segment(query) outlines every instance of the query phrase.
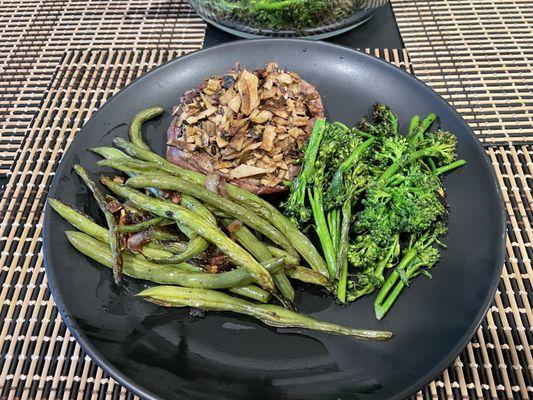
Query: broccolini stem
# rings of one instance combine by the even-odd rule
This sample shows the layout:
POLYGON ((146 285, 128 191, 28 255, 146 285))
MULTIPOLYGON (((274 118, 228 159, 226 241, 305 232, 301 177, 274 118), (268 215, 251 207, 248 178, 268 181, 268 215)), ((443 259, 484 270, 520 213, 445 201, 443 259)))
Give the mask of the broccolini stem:
POLYGON ((342 223, 340 231, 340 242, 337 251, 336 274, 338 278, 337 293, 338 300, 344 303, 346 302, 347 273, 348 267, 347 255, 348 247, 348 237, 351 218, 351 205, 349 200, 344 203, 342 210, 342 223))
POLYGON ((396 283, 399 279, 400 275, 397 271, 400 269, 405 270, 417 254, 416 248, 411 248, 395 269, 387 279, 379 292, 374 304, 375 314, 378 320, 382 319, 392 306, 401 291, 397 291, 396 289, 392 290, 396 283))
POLYGON ((329 275, 331 277, 335 277, 335 271, 336 259, 332 239, 328 229, 323 206, 323 195, 320 189, 315 186, 313 189, 309 188, 308 191, 308 197, 309 197, 316 229, 325 257, 329 275))
POLYGON ((317 119, 314 124, 313 130, 304 153, 302 168, 299 174, 293 182, 292 184, 291 193, 288 199, 283 205, 286 212, 288 214, 299 222, 303 222, 305 213, 302 211, 305 207, 306 193, 308 184, 313 178, 315 171, 315 164, 318 153, 319 147, 325 131, 326 123, 325 119, 317 119))
POLYGON ((385 269, 389 263, 392 258, 395 257, 395 253, 400 251, 399 248, 399 236, 396 236, 393 243, 390 247, 386 255, 378 264, 377 270, 376 272, 376 276, 383 277, 385 269))
POLYGON ((340 218, 339 209, 335 208, 327 213, 327 222, 328 228, 332 242, 334 251, 336 253, 338 252, 338 248, 340 241, 340 218))
POLYGON ((408 135, 411 135, 416 131, 420 124, 420 118, 418 115, 414 115, 416 116, 413 116, 410 122, 408 130, 408 135))
POLYGON ((405 159, 402 163, 397 161, 389 166, 382 174, 379 179, 380 182, 386 182, 399 170, 401 166, 405 166, 421 158, 434 156, 436 149, 433 147, 428 147, 421 149, 414 152, 405 159))
POLYGON ((449 164, 435 169, 434 172, 437 176, 446 173, 450 171, 466 164, 466 160, 458 160, 449 164))
MULTIPOLYGON (((382 319, 384 315, 388 312, 403 290, 406 286, 406 283, 401 280, 399 282, 398 279, 399 275, 397 275, 394 281, 390 286, 388 295, 381 305, 377 306, 375 304, 375 314, 378 319, 382 319), (394 288, 391 287, 395 284, 394 288)), ((407 281, 416 276, 419 270, 422 265, 418 263, 412 263, 406 268, 405 274, 407 281)))
POLYGON ((372 135, 359 129, 355 128, 353 128, 354 133, 355 133, 367 139, 374 139, 375 141, 375 136, 372 135))
POLYGON ((421 124, 421 127, 420 132, 425 133, 430 127, 436 119, 437 117, 434 113, 430 113, 424 119, 421 124))
POLYGON ((332 179, 330 187, 328 191, 328 195, 330 199, 334 199, 340 194, 341 190, 342 184, 344 180, 345 173, 349 170, 359 161, 361 156, 365 150, 369 148, 375 142, 375 138, 372 137, 367 140, 356 147, 347 159, 343 161, 335 173, 332 179))

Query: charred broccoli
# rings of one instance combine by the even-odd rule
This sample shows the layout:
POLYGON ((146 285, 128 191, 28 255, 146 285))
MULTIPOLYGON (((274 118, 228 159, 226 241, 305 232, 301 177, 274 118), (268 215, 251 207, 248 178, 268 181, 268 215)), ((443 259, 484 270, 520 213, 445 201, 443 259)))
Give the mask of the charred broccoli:
POLYGON ((311 217, 323 250, 331 279, 335 281, 337 298, 341 302, 349 302, 381 288, 375 304, 376 317, 382 318, 411 279, 421 274, 428 275, 428 271, 439 259, 439 252, 434 245, 445 231, 446 210, 441 175, 464 164, 463 160, 456 161, 456 137, 448 131, 429 129, 436 119, 434 113, 421 120, 418 116, 413 117, 405 135, 400 134, 397 118, 389 107, 378 103, 373 106, 371 117, 364 117, 352 130, 342 124, 317 121, 306 150, 301 173, 294 183, 288 200, 284 205, 286 214, 304 225, 311 217))

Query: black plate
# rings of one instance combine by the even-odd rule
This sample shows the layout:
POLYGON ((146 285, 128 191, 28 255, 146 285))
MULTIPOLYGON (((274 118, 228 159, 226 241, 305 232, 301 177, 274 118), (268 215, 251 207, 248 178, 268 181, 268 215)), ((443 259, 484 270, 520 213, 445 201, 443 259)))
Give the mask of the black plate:
MULTIPOLYGON (((96 175, 106 172, 96 167, 97 157, 86 150, 91 147, 111 144, 114 136, 127 137, 127 123, 138 110, 159 103, 170 109, 184 91, 199 84, 205 77, 222 73, 237 62, 247 67, 261 67, 272 59, 318 86, 329 118, 353 125, 377 100, 389 104, 398 114, 403 129, 412 115, 434 112, 441 117, 442 127, 457 133, 459 157, 468 160, 468 165, 446 178, 446 185, 451 212, 446 250, 439 265, 432 272, 434 280, 416 279, 382 322, 375 321, 371 296, 346 307, 336 306, 332 299, 317 292, 297 290, 298 309, 318 318, 351 326, 392 330, 396 336, 387 343, 364 342, 333 335, 303 331, 270 329, 247 317, 210 312, 205 319, 190 321, 186 310, 164 309, 133 297, 146 285, 131 280, 124 291, 114 289, 109 270, 97 265, 75 251, 66 241, 62 232, 72 228, 47 207, 43 237, 46 270, 52 293, 66 324, 88 354, 117 380, 141 396, 149 399, 204 398, 245 399, 249 398, 346 399, 403 399, 427 383, 448 366, 465 345, 482 319, 496 288, 503 259, 504 217, 501 198, 493 172, 483 149, 466 124, 449 105, 425 85, 391 65, 365 54, 329 44, 295 40, 259 40, 232 43, 200 51, 173 61, 142 77, 116 95, 95 114, 72 143, 57 171, 49 194, 93 215, 98 215, 94 202, 71 168, 79 162, 96 175)), ((167 112, 163 118, 147 125, 146 136, 155 150, 163 154, 165 133, 171 117, 167 112)))

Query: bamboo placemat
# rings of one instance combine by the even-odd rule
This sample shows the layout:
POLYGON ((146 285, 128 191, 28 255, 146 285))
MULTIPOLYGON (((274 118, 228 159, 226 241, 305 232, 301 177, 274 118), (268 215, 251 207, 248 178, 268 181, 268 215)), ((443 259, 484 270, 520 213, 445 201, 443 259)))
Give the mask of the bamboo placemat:
POLYGON ((67 49, 168 49, 184 51, 191 51, 202 47, 206 24, 193 12, 185 0, 63 0, 0 0, 0 174, 6 174, 15 155, 24 139, 28 125, 38 108, 43 94, 60 60, 67 49))
POLYGON ((485 146, 496 171, 503 194, 508 220, 506 245, 507 255, 498 291, 484 322, 473 339, 451 368, 420 394, 420 398, 528 399, 533 396, 533 341, 532 337, 533 321, 531 302, 533 271, 531 265, 533 243, 531 186, 533 166, 531 159, 533 137, 533 2, 526 0, 392 0, 395 16, 415 74, 453 104, 472 127, 485 146))
MULTIPOLYGON (((42 263, 40 238, 44 200, 55 169, 64 151, 81 126, 103 102, 130 80, 156 65, 202 44, 203 25, 181 1, 133 1, 26 1, 0 2, 1 25, 0 38, 5 43, 0 52, 0 153, 0 171, 13 167, 0 204, 0 264, 1 268, 0 318, 3 322, 0 332, 1 359, 0 364, 0 398, 81 398, 130 398, 134 397, 110 378, 87 357, 62 323, 48 291, 42 263), (149 24, 143 19, 147 16, 164 22, 149 24), (180 23, 175 22, 176 9, 183 17, 180 23), (184 45, 182 35, 190 42, 184 45)), ((486 318, 473 339, 451 367, 417 395, 416 399, 526 399, 532 396, 532 314, 530 302, 532 272, 531 267, 532 238, 531 219, 532 148, 527 135, 502 136, 499 132, 507 128, 502 122, 491 137, 492 127, 477 131, 483 139, 500 181, 508 214, 507 257, 498 292, 486 318)), ((411 66, 405 52, 394 50, 372 50, 374 54, 397 63, 410 71, 411 66)), ((451 78, 452 89, 440 90, 448 96, 455 91, 451 78)), ((502 96, 515 87, 504 86, 502 96)), ((471 108, 460 110, 468 117, 471 108)), ((396 13, 401 2, 395 1, 396 13)))
POLYGON ((416 76, 423 80, 453 104, 476 132, 481 140, 487 143, 529 143, 533 138, 533 0, 391 0, 402 38, 409 53, 416 76))

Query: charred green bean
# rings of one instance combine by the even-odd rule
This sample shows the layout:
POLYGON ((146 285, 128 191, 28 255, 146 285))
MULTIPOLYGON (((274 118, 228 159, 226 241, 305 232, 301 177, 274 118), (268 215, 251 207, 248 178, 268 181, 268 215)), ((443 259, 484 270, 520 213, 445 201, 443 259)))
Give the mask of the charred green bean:
MULTIPOLYGON (((260 262, 264 262, 272 258, 273 256, 266 245, 257 238, 252 231, 242 224, 234 230, 231 233, 243 247, 247 250, 260 262)), ((275 284, 278 289, 283 296, 292 303, 294 301, 295 291, 285 273, 282 271, 272 276, 275 284)), ((222 221, 226 228, 230 227, 236 220, 226 219, 222 221)))
MULTIPOLYGON (((216 289, 229 289, 249 285, 253 279, 251 275, 243 268, 237 268, 233 270, 216 274, 201 272, 189 272, 174 268, 171 266, 165 266, 152 263, 129 254, 124 253, 124 273, 131 277, 151 281, 157 283, 162 283, 190 287, 216 289)), ((97 262, 107 267, 111 268, 112 264, 112 258, 110 249, 97 240, 81 232, 67 231, 66 234, 68 240, 78 251, 97 262)), ((263 264, 263 268, 268 271, 277 272, 281 270, 284 264, 282 259, 278 258, 274 258, 263 264)))
POLYGON ((150 228, 150 227, 159 225, 167 221, 165 218, 159 217, 155 217, 157 218, 152 218, 148 220, 143 221, 139 223, 127 225, 117 225, 117 231, 123 233, 132 233, 144 231, 150 228))
POLYGON ((308 316, 291 311, 275 305, 265 304, 254 304, 244 300, 235 298, 225 294, 211 290, 186 288, 170 286, 157 286, 142 291, 137 295, 148 301, 167 307, 196 307, 210 311, 228 311, 247 315, 257 319, 266 324, 275 327, 301 328, 327 332, 350 336, 356 338, 370 340, 387 340, 392 336, 392 332, 350 328, 327 322, 318 321, 308 316))
POLYGON ((160 189, 173 190, 192 196, 229 214, 234 218, 238 218, 242 222, 261 233, 278 245, 294 256, 298 254, 287 238, 277 229, 264 219, 257 214, 240 205, 229 200, 209 190, 204 186, 190 182, 178 177, 165 174, 141 174, 128 179, 126 185, 137 188, 155 187, 160 189))
POLYGON ((132 142, 138 146, 146 150, 150 150, 150 147, 146 144, 142 138, 142 125, 146 122, 154 118, 163 114, 165 110, 163 106, 154 106, 141 111, 136 114, 131 121, 129 127, 129 135, 132 142))
POLYGON ((103 177, 101 182, 116 194, 131 201, 137 206, 152 214, 175 220, 186 225, 208 241, 214 244, 236 264, 248 270, 258 284, 269 291, 276 291, 272 278, 266 269, 260 264, 245 250, 230 239, 216 227, 212 224, 204 220, 184 207, 170 202, 152 198, 126 186, 117 183, 107 178, 103 177))
POLYGON ((122 278, 122 266, 123 262, 119 242, 118 232, 116 228, 116 223, 115 218, 112 213, 108 209, 106 200, 104 194, 99 190, 94 182, 90 178, 86 170, 78 164, 75 164, 74 169, 92 193, 97 202, 99 207, 104 215, 108 225, 109 233, 109 243, 111 248, 112 256, 113 275, 115 283, 120 286, 122 278))
MULTIPOLYGON (((303 233, 299 231, 295 224, 290 221, 278 210, 272 205, 258 196, 232 184, 226 184, 225 189, 230 199, 256 212, 267 220, 287 237, 296 249, 309 264, 314 269, 328 277, 328 271, 324 260, 311 242, 303 233)), ((116 138, 114 143, 123 149, 131 156, 154 163, 161 167, 167 172, 174 174, 186 180, 201 185, 205 185, 205 175, 197 172, 185 169, 171 163, 162 157, 148 150, 143 149, 121 138, 116 138)))

